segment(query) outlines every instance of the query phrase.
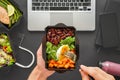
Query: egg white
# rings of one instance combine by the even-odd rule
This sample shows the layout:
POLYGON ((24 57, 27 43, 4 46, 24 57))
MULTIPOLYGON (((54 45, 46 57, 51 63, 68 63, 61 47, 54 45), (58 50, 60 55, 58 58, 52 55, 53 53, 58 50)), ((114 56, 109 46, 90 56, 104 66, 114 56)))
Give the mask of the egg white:
POLYGON ((63 45, 57 50, 56 57, 57 55, 57 59, 59 59, 62 53, 61 53, 65 46, 66 47, 69 49, 65 52, 68 52, 70 49, 68 45, 63 45))

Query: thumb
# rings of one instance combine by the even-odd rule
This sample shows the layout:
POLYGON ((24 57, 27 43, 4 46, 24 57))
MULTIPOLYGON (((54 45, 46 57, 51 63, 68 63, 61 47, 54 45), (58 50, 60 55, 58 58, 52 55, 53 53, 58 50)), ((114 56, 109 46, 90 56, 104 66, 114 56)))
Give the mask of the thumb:
POLYGON ((89 80, 89 78, 88 74, 87 74, 80 69, 79 72, 81 73, 82 79, 83 80, 89 80))

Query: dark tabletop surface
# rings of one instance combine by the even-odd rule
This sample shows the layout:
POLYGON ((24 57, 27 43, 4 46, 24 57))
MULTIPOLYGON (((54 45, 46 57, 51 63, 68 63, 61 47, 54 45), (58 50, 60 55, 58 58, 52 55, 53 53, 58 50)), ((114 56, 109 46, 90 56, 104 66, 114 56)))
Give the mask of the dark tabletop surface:
MULTIPOLYGON (((101 50, 98 54, 98 50, 95 44, 96 35, 98 27, 99 27, 98 23, 99 17, 98 15, 103 11, 105 4, 106 0, 97 0, 96 15, 96 31, 92 32, 77 32, 77 35, 80 42, 80 49, 79 47, 80 53, 78 63, 78 65, 83 64, 89 66, 98 66, 98 61, 102 60, 103 61, 108 60, 120 63, 120 52, 118 51, 102 49, 101 50)), ((25 65, 27 65, 31 60, 31 56, 27 54, 24 54, 27 52, 22 51, 17 47, 21 38, 21 34, 23 34, 25 35, 22 46, 26 48, 31 50, 35 55, 36 57, 36 52, 39 47, 40 44, 42 40, 43 35, 44 37, 44 32, 29 32, 27 29, 27 0, 10 0, 13 1, 16 3, 23 13, 23 16, 21 20, 18 25, 17 25, 12 29, 9 32, 7 31, 3 28, 4 26, 0 24, 0 31, 4 31, 8 32, 12 40, 15 47, 15 54, 17 62, 19 62, 25 65)), ((31 68, 27 69, 23 69, 15 65, 13 66, 9 69, 1 70, 0 73, 0 80, 27 80, 28 77, 31 71, 32 71, 36 64, 36 61, 35 63, 31 68)), ((60 74, 61 73, 56 73, 52 75, 52 76, 47 79, 50 80, 81 80, 81 77, 78 70, 79 69, 79 65, 74 71, 68 71, 64 73, 60 74)))

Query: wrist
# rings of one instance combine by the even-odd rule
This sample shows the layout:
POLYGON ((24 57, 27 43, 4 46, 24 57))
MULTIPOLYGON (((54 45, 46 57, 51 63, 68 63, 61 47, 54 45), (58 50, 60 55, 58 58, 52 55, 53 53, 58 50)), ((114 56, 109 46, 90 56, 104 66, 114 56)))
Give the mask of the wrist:
POLYGON ((37 72, 39 72, 39 74, 40 80, 45 80, 49 77, 46 75, 46 71, 42 69, 37 65, 36 68, 37 66, 37 72))
POLYGON ((46 75, 46 71, 45 70, 41 70, 39 66, 37 66, 38 71, 40 75, 40 80, 45 80, 49 77, 46 75))
POLYGON ((42 70, 41 71, 37 65, 31 73, 28 79, 29 80, 46 80, 47 79, 47 75, 46 77, 44 73, 42 70))
POLYGON ((40 79, 41 80, 47 80, 47 77, 44 72, 40 71, 40 77, 39 75, 40 79))

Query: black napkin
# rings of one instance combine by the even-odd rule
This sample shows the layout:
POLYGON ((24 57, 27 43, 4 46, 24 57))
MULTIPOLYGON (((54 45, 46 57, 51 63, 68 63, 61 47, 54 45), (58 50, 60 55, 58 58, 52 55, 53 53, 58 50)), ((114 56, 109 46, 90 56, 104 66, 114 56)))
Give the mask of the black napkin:
MULTIPOLYGON (((105 12, 115 12, 117 14, 117 18, 118 18, 118 25, 119 25, 119 39, 120 39, 120 0, 108 0, 108 2, 105 8, 105 12)), ((120 51, 120 42, 118 47, 117 50, 119 50, 120 51)), ((119 40, 120 41, 120 40, 119 40)))
POLYGON ((102 44, 104 48, 118 47, 119 43, 119 35, 118 37, 119 33, 118 26, 117 18, 115 13, 105 13, 101 15, 100 16, 100 27, 101 31, 102 43, 104 44, 102 44))
POLYGON ((119 47, 116 49, 120 50, 120 39, 119 41, 120 35, 119 37, 120 33, 120 22, 119 24, 120 20, 120 0, 108 0, 105 7, 103 14, 102 13, 99 17, 99 27, 96 38, 96 44, 100 46, 103 46, 104 48, 119 47))

